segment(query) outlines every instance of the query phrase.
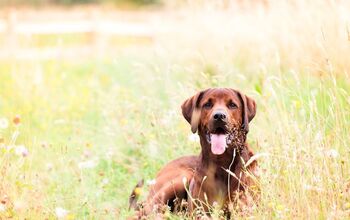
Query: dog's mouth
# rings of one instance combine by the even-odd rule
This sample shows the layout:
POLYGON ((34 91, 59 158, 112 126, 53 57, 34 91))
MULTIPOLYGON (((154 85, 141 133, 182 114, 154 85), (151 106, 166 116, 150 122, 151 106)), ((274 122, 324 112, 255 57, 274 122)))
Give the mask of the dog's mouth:
POLYGON ((231 143, 233 138, 233 134, 230 133, 228 128, 226 126, 224 127, 218 127, 214 129, 211 131, 208 130, 207 134, 206 135, 207 142, 211 145, 211 149, 212 153, 216 155, 220 155, 223 154, 231 143))

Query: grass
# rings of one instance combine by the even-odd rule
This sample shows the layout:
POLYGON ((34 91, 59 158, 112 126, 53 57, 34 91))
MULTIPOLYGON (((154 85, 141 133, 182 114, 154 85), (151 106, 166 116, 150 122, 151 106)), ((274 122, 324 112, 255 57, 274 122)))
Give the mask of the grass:
MULTIPOLYGON (((238 88, 255 99, 258 107, 257 115, 252 122, 248 140, 255 152, 268 154, 258 160, 263 173, 261 178, 262 198, 260 204, 252 215, 259 219, 350 219, 350 138, 350 60, 347 24, 350 6, 347 2, 331 3, 325 1, 311 2, 296 1, 295 5, 279 1, 271 1, 269 8, 264 11, 257 7, 237 9, 235 16, 215 5, 214 10, 198 11, 197 5, 187 10, 187 17, 180 26, 185 30, 175 36, 161 36, 156 43, 140 47, 127 47, 112 55, 72 60, 65 59, 42 61, 6 60, 0 63, 0 117, 4 126, 0 129, 0 218, 29 219, 55 219, 58 206, 68 211, 65 219, 123 219, 133 214, 127 210, 128 195, 140 178, 151 180, 162 166, 171 160, 184 155, 198 154, 200 145, 189 138, 190 128, 181 115, 180 104, 196 91, 211 86, 238 88), (19 145, 24 145, 28 150, 28 155, 23 157, 19 145), (11 121, 17 114, 22 122, 18 126, 11 121)), ((53 35, 41 40, 34 45, 52 45, 53 35)), ((67 35, 63 42, 76 42, 67 35)))

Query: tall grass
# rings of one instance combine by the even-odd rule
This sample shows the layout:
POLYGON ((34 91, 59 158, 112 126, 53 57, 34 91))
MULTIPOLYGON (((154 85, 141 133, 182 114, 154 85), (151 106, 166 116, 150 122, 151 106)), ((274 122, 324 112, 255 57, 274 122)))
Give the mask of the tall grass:
POLYGON ((104 57, 86 59, 39 61, 6 60, 0 64, 0 116, 9 122, 9 127, 0 128, 0 176, 0 218, 26 218, 34 219, 53 218, 60 213, 59 207, 69 212, 64 218, 73 219, 100 219, 125 218, 133 213, 127 210, 128 194, 140 178, 151 180, 164 164, 180 156, 199 153, 199 144, 190 138, 190 128, 180 114, 180 103, 196 91, 211 86, 238 88, 255 99, 258 107, 257 115, 252 122, 248 140, 255 152, 266 156, 259 158, 262 197, 259 206, 252 215, 259 219, 341 219, 350 218, 350 141, 349 137, 350 123, 350 56, 349 29, 350 4, 346 1, 295 1, 291 3, 271 0, 267 6, 251 3, 244 5, 223 5, 204 2, 200 7, 196 4, 187 5, 160 21, 159 25, 173 24, 178 30, 171 35, 158 35, 153 44, 140 47, 126 47, 104 57), (30 153, 24 157, 18 145, 24 145, 30 153), (21 118, 21 125, 16 125, 11 121, 18 114, 21 118))

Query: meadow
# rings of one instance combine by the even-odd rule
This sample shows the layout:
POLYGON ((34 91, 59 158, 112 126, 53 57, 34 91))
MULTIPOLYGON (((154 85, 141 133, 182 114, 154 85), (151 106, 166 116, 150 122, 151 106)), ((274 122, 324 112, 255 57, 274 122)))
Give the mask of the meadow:
MULTIPOLYGON (((259 157, 258 161, 262 171, 260 181, 261 201, 251 216, 234 216, 234 218, 265 219, 350 219, 350 23, 350 4, 346 1, 284 1, 270 0, 268 5, 253 3, 232 6, 204 1, 189 2, 174 6, 170 4, 161 9, 152 9, 151 14, 163 9, 157 25, 175 27, 171 34, 160 34, 151 39, 103 38, 105 47, 99 50, 71 56, 46 59, 20 59, 13 56, 0 59, 0 219, 124 219, 133 214, 128 208, 128 197, 136 183, 141 179, 151 181, 162 166, 171 160, 184 155, 198 154, 200 147, 198 141, 181 115, 180 104, 197 91, 209 87, 226 87, 235 88, 254 98, 257 104, 257 114, 251 123, 248 142, 259 157)), ((51 35, 42 37, 26 36, 19 40, 18 50, 29 45, 40 50, 48 46, 60 47, 64 50, 73 44, 86 44, 85 38, 77 35, 51 35)), ((6 48, 5 37, 1 36, 2 48, 6 48)), ((169 220, 181 218, 168 215, 169 220)))

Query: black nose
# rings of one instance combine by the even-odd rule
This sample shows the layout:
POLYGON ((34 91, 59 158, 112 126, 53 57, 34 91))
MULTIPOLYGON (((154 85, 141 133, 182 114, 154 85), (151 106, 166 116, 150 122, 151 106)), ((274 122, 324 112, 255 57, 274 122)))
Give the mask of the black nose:
POLYGON ((216 112, 213 117, 215 119, 213 120, 220 121, 220 120, 223 121, 226 119, 226 114, 221 112, 216 112))

